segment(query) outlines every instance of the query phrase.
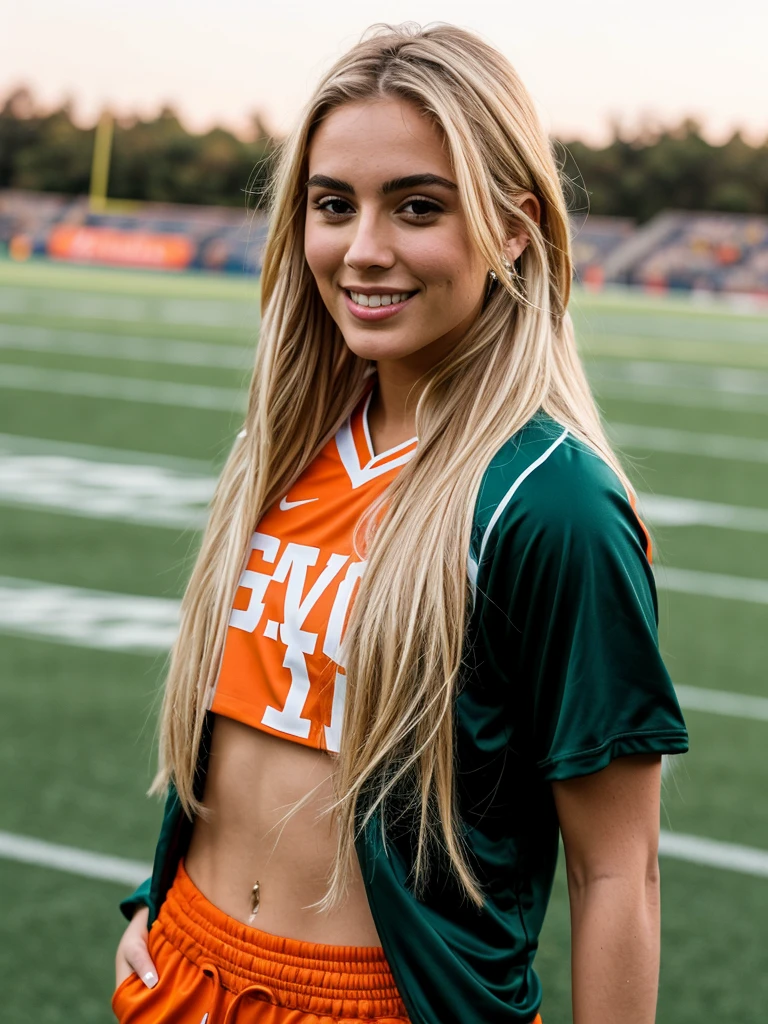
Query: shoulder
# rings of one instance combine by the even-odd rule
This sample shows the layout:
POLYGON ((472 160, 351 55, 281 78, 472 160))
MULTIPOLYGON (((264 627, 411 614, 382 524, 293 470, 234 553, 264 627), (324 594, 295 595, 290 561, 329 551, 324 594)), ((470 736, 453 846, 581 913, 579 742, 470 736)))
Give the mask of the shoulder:
POLYGON ((647 530, 634 509, 634 499, 612 467, 593 449, 543 410, 539 411, 498 450, 483 476, 475 506, 471 560, 479 566, 488 562, 501 547, 509 554, 510 546, 521 553, 533 548, 541 554, 577 544, 583 553, 594 544, 623 543, 638 547, 651 560, 647 530))

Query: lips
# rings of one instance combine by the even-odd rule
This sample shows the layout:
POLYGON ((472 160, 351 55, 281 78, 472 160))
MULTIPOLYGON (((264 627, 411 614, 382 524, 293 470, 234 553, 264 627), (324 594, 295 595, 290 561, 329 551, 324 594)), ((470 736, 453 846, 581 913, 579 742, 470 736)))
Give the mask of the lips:
POLYGON ((392 293, 367 294, 353 290, 345 289, 355 303, 362 306, 370 308, 378 308, 382 306, 396 305, 405 301, 413 295, 416 291, 407 291, 392 293))
POLYGON ((346 304, 349 311, 356 319, 367 322, 389 319, 397 314, 409 305, 418 292, 381 293, 368 295, 343 289, 346 304))

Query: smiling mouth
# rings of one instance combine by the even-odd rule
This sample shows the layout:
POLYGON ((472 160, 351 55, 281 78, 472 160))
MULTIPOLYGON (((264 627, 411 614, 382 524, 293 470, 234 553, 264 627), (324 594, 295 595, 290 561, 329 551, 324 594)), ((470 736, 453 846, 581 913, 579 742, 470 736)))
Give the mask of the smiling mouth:
POLYGON ((366 295, 347 289, 343 289, 356 305, 371 308, 376 308, 399 304, 405 301, 415 295, 417 290, 406 292, 372 295, 366 295))

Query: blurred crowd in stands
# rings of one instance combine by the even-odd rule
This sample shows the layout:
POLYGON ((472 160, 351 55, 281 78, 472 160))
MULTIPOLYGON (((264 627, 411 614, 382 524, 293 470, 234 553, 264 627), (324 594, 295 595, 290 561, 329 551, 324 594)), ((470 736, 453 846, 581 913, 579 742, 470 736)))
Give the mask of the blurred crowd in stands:
POLYGON ((748 214, 677 212, 660 213, 639 228, 625 218, 589 217, 584 224, 574 229, 573 242, 577 277, 586 285, 598 287, 604 283, 635 285, 651 290, 673 289, 722 293, 738 293, 768 297, 768 217, 748 214))
MULTIPOLYGON (((17 261, 40 256, 77 262, 176 270, 187 269, 258 274, 268 225, 264 214, 259 211, 247 214, 231 208, 152 203, 111 203, 105 211, 93 211, 86 198, 13 190, 0 190, 0 249, 17 261)), ((593 289, 609 283, 636 285, 653 290, 677 289, 768 296, 768 217, 750 214, 663 212, 638 228, 630 218, 593 216, 573 219, 573 246, 577 281, 593 289)))
POLYGON ((651 243, 636 259, 613 267, 613 278, 652 287, 692 289, 719 292, 744 292, 768 294, 768 218, 746 215, 710 214, 662 214, 647 226, 657 228, 651 243))
POLYGON ((254 274, 260 271, 267 224, 264 213, 247 214, 243 211, 230 208, 157 203, 113 203, 106 211, 92 211, 87 198, 0 189, 0 250, 5 247, 12 258, 48 257, 83 262, 162 269, 192 269, 254 274), (168 244, 171 240, 177 243, 172 249, 168 244))

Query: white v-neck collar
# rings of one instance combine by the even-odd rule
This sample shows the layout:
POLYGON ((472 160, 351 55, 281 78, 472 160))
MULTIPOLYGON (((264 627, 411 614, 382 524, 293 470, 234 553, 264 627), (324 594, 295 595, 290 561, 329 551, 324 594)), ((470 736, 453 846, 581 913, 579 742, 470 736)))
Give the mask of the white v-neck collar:
POLYGON ((368 419, 368 412, 374 390, 370 390, 365 402, 362 413, 362 420, 364 432, 368 448, 369 459, 364 469, 367 469, 379 460, 390 456, 403 449, 408 448, 418 442, 418 437, 414 436, 398 445, 390 448, 378 454, 374 455, 373 450, 373 445, 370 433, 368 419))
POLYGON ((418 438, 414 437, 385 451, 374 455, 368 423, 368 409, 372 396, 372 389, 366 398, 362 413, 363 430, 369 457, 365 464, 361 465, 360 455, 356 446, 352 428, 353 411, 338 430, 335 439, 338 452, 354 490, 357 488, 394 468, 401 466, 411 459, 415 453, 418 438), (390 457, 402 451, 402 454, 394 458, 390 457))

